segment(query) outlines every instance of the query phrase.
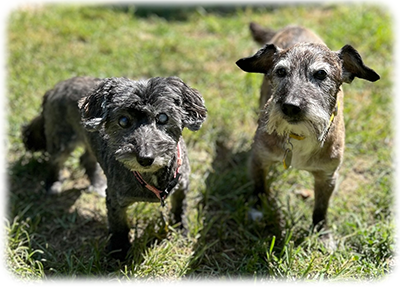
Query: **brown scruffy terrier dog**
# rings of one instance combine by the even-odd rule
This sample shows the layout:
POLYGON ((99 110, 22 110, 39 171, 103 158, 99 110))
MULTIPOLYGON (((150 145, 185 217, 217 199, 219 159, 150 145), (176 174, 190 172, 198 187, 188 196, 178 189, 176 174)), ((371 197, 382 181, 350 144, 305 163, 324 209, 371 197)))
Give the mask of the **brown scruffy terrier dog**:
MULTIPOLYGON (((279 162, 286 168, 292 167, 310 172, 314 177, 315 183, 314 188, 315 200, 313 214, 313 226, 319 230, 325 225, 329 199, 336 186, 338 171, 342 161, 345 142, 345 129, 343 117, 343 97, 342 84, 352 82, 355 77, 374 82, 380 78, 378 74, 364 64, 360 55, 352 46, 346 45, 338 51, 331 51, 316 34, 305 28, 297 26, 289 26, 278 32, 267 30, 252 22, 250 26, 254 39, 260 43, 265 44, 255 55, 238 60, 236 64, 245 72, 265 74, 261 89, 260 105, 262 109, 252 147, 250 172, 255 185, 253 194, 258 198, 257 207, 261 204, 260 195, 266 193, 268 205, 272 208, 275 204, 270 191, 271 178, 268 177, 271 165, 279 162)), ((252 216, 257 218, 263 214, 253 209, 252 216)))

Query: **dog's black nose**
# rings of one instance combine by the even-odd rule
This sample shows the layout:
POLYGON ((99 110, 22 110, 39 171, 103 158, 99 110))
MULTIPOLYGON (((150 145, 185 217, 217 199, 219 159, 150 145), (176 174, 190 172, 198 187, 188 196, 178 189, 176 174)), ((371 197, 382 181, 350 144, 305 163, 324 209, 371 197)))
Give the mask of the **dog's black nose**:
POLYGON ((298 116, 301 112, 302 111, 300 107, 296 105, 290 104, 284 103, 286 104, 282 104, 282 111, 285 115, 289 117, 293 117, 298 116))
POLYGON ((141 166, 146 167, 151 166, 154 161, 154 158, 149 156, 145 156, 143 157, 138 157, 137 160, 141 166))

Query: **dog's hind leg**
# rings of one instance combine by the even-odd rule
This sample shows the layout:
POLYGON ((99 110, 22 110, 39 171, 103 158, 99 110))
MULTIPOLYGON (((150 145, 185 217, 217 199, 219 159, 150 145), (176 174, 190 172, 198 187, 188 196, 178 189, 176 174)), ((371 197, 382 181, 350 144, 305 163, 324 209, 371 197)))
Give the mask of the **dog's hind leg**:
POLYGON ((97 193, 102 196, 105 196, 105 191, 107 187, 107 182, 103 172, 99 164, 98 163, 96 158, 90 150, 86 149, 85 153, 80 157, 80 164, 84 167, 86 174, 88 177, 90 181, 91 185, 89 188, 90 191, 93 191, 97 193))
POLYGON ((70 146, 60 150, 56 152, 50 148, 49 152, 50 158, 48 164, 48 173, 45 184, 45 187, 48 194, 59 194, 62 190, 62 183, 64 179, 61 174, 61 170, 64 164, 75 147, 70 146))
POLYGON ((47 115, 44 122, 44 129, 46 141, 46 148, 47 152, 50 156, 48 164, 49 164, 48 176, 46 180, 46 189, 47 193, 54 194, 60 193, 62 190, 62 183, 63 179, 60 172, 66 161, 72 152, 78 145, 80 141, 74 130, 67 121, 55 121, 59 115, 55 113, 58 110, 51 106, 45 111, 52 111, 44 113, 47 115))

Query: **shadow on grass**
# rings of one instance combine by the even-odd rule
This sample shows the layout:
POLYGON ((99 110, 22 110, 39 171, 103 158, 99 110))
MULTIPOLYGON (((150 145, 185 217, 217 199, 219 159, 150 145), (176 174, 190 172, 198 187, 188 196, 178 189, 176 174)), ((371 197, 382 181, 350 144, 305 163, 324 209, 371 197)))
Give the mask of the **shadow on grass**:
POLYGON ((244 9, 249 6, 256 8, 259 7, 266 7, 272 9, 284 5, 296 3, 297 4, 304 3, 319 4, 324 1, 318 0, 233 0, 229 1, 223 0, 193 0, 189 1, 183 0, 170 0, 172 1, 156 0, 151 1, 145 0, 116 0, 105 3, 103 7, 121 10, 121 11, 134 13, 138 17, 146 18, 154 15, 169 20, 176 20, 180 21, 185 20, 194 12, 200 8, 205 10, 208 12, 214 12, 222 14, 231 14, 237 12, 238 9, 244 9))
POLYGON ((204 207, 204 215, 203 229, 197 243, 191 265, 192 273, 188 276, 199 277, 215 277, 246 278, 256 275, 276 275, 277 262, 271 262, 267 254, 273 252, 279 254, 286 248, 290 241, 297 245, 301 243, 308 234, 308 230, 296 228, 296 234, 292 233, 293 228, 291 219, 284 216, 284 227, 278 230, 270 224, 273 215, 267 213, 264 206, 264 217, 259 221, 252 221, 248 215, 249 208, 253 205, 255 200, 251 198, 253 185, 249 180, 248 171, 248 160, 250 155, 249 151, 234 153, 223 144, 217 142, 216 154, 212 166, 214 172, 207 177, 207 188, 202 203, 204 207))
MULTIPOLYGON (((136 264, 142 262, 146 250, 167 236, 162 227, 156 230, 157 224, 152 218, 135 239, 128 259, 125 263, 112 259, 108 255, 106 246, 108 241, 107 218, 105 214, 105 202, 104 198, 94 194, 85 193, 87 186, 81 185, 64 190, 61 194, 50 195, 45 192, 43 183, 46 177, 47 163, 43 157, 24 156, 9 166, 8 187, 8 209, 7 216, 10 223, 17 221, 19 225, 24 225, 29 238, 27 242, 33 250, 41 250, 33 255, 35 260, 42 262, 45 275, 59 277, 105 275, 112 271, 120 275, 120 271, 128 261, 132 261, 136 264), (79 203, 83 196, 87 196, 86 202, 79 203)), ((16 236, 11 229, 10 237, 16 236)))

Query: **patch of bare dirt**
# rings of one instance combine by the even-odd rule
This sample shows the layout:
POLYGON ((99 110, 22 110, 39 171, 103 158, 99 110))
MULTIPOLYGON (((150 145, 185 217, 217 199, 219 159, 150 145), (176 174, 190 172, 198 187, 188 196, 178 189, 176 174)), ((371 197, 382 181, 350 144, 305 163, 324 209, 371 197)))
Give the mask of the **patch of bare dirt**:
POLYGON ((339 188, 341 193, 351 193, 357 190, 359 187, 370 183, 371 177, 370 173, 375 163, 373 159, 365 157, 361 157, 356 159, 352 167, 347 169, 343 168, 340 172, 340 178, 341 180, 339 188))

